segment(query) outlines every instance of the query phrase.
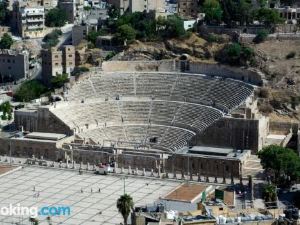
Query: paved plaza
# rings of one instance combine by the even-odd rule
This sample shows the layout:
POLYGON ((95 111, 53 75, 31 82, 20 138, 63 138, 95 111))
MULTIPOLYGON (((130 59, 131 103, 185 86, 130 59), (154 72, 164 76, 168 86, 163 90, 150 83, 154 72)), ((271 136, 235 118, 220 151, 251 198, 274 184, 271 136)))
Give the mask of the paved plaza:
MULTIPOLYGON (((121 176, 104 176, 85 173, 80 176, 78 172, 72 171, 47 168, 29 167, 21 169, 1 177, 0 178, 0 207, 19 204, 30 207, 35 206, 39 207, 48 206, 71 206, 71 214, 68 216, 51 216, 52 224, 75 225, 75 224, 92 225, 105 225, 120 224, 122 218, 116 208, 116 201, 120 195, 124 193, 124 178, 121 176)), ((125 191, 133 197, 135 205, 151 204, 156 200, 169 192, 179 185, 179 182, 165 181, 154 179, 149 179, 136 177, 127 177, 125 180, 125 191)), ((23 218, 16 216, 0 216, 0 224, 30 224, 28 216, 23 218)), ((39 217, 40 225, 48 224, 45 217, 39 217)))

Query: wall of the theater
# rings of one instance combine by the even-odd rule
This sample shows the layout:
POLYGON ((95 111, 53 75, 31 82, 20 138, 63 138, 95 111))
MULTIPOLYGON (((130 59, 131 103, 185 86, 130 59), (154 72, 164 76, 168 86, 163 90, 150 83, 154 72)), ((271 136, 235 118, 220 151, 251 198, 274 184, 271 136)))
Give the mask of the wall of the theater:
POLYGON ((102 69, 107 72, 124 71, 154 72, 158 71, 163 72, 173 72, 171 71, 190 73, 197 73, 215 76, 225 77, 239 80, 260 86, 264 84, 264 75, 260 72, 256 70, 245 69, 236 67, 231 67, 226 65, 216 64, 212 64, 196 62, 191 62, 187 60, 163 60, 159 61, 108 61, 102 63, 102 69))
POLYGON ((73 131, 64 123, 58 118, 46 107, 41 107, 36 110, 30 111, 28 111, 18 110, 14 112, 15 124, 17 129, 21 129, 22 126, 24 130, 24 131, 35 132, 33 131, 43 132, 56 133, 60 133, 68 135, 72 135, 73 131))
POLYGON ((108 72, 123 71, 121 72, 135 71, 144 72, 148 72, 152 71, 153 72, 157 71, 164 72, 176 71, 176 64, 174 60, 164 60, 162 61, 107 61, 102 63, 102 70, 108 72))
POLYGON ((232 160, 217 158, 191 156, 187 155, 173 155, 167 159, 166 164, 166 171, 170 173, 176 172, 177 174, 184 173, 185 175, 190 174, 197 175, 198 173, 203 176, 216 177, 224 177, 228 178, 235 177, 240 177, 242 170, 242 165, 240 160, 236 159, 237 160, 232 160))
POLYGON ((225 117, 218 121, 208 128, 201 134, 196 137, 194 141, 196 145, 201 145, 221 147, 228 147, 236 149, 248 149, 252 150, 252 153, 255 153, 261 149, 268 133, 268 126, 269 122, 268 118, 264 117, 257 119, 247 119, 229 118, 225 117))
POLYGON ((269 125, 270 133, 275 134, 281 134, 286 135, 290 133, 290 132, 297 133, 298 129, 299 129, 299 125, 297 123, 285 122, 270 121, 270 127, 269 125))

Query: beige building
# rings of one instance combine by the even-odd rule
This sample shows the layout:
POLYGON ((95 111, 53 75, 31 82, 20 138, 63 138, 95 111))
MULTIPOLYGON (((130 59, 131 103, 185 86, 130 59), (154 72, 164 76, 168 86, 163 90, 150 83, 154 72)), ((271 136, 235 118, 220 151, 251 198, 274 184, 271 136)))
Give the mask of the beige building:
POLYGON ((188 18, 193 17, 197 17, 197 9, 198 7, 197 0, 178 0, 178 6, 179 14, 181 17, 188 18))
POLYGON ((13 10, 12 26, 15 31, 17 31, 20 36, 24 38, 39 38, 44 37, 44 33, 45 25, 44 26, 45 16, 44 7, 42 6, 20 6, 19 2, 15 2, 13 10))
POLYGON ((165 0, 143 0, 145 1, 137 0, 130 0, 130 2, 129 7, 131 12, 141 12, 145 11, 147 12, 151 11, 155 11, 158 13, 166 12, 165 11, 165 0))
POLYGON ((23 51, 5 50, 0 50, 0 76, 2 81, 5 80, 15 80, 24 79, 28 77, 29 71, 29 54, 27 51, 23 51))
POLYGON ((70 75, 73 70, 74 70, 75 64, 75 50, 74 46, 69 45, 65 45, 62 50, 58 50, 58 49, 53 47, 49 50, 43 50, 42 53, 42 69, 43 79, 46 83, 50 83, 52 77, 57 75, 60 74, 66 73, 70 75))

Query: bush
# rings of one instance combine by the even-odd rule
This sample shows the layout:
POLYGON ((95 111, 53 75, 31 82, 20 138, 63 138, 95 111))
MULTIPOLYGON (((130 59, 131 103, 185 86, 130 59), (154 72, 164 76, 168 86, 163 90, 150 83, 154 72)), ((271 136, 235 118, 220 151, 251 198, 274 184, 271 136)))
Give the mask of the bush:
POLYGON ((71 75, 73 76, 77 76, 81 74, 82 73, 90 71, 89 70, 89 68, 82 66, 83 67, 79 67, 75 68, 71 75))
POLYGON ((28 102, 35 99, 39 98, 42 94, 45 94, 48 90, 40 81, 36 80, 30 80, 21 84, 21 85, 14 94, 14 99, 17 101, 24 102, 28 102))
POLYGON ((268 98, 269 96, 269 90, 266 88, 261 88, 259 92, 259 95, 257 95, 261 98, 268 98))
POLYGON ((0 111, 3 112, 3 113, 1 117, 2 120, 11 120, 12 116, 12 107, 9 102, 5 102, 1 104, 0 107, 0 111))
POLYGON ((286 55, 286 59, 290 59, 295 57, 296 56, 296 52, 294 51, 290 52, 290 53, 286 55))
POLYGON ((253 61, 255 56, 254 51, 252 48, 243 46, 241 44, 237 43, 227 44, 217 55, 215 59, 221 62, 226 63, 232 65, 240 66, 247 65, 253 61))
POLYGON ((11 45, 13 44, 13 40, 11 36, 7 33, 5 33, 1 39, 0 42, 0 49, 10 49, 11 45))
POLYGON ((106 61, 107 61, 114 57, 117 53, 113 51, 111 52, 110 52, 106 55, 105 60, 106 61))
POLYGON ((57 75, 51 79, 51 84, 53 88, 59 88, 63 87, 65 83, 69 81, 68 74, 59 74, 57 75))
POLYGON ((258 44, 264 42, 267 38, 269 34, 268 31, 264 30, 262 30, 258 32, 256 36, 253 40, 254 43, 258 44))
POLYGON ((273 112, 273 107, 268 103, 266 104, 260 104, 258 107, 260 112, 264 113, 262 114, 267 114, 267 115, 273 112))
POLYGON ((56 46, 59 42, 58 37, 59 39, 59 37, 62 33, 62 31, 58 29, 53 30, 51 33, 50 33, 46 35, 43 39, 43 40, 45 43, 43 46, 43 48, 48 48, 56 46))

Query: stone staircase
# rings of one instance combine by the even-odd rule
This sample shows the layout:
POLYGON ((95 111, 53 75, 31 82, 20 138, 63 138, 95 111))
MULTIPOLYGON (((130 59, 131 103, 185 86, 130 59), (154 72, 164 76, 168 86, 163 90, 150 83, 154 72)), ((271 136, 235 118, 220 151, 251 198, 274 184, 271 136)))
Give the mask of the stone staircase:
POLYGON ((264 169, 263 168, 260 162, 260 160, 257 155, 251 155, 247 161, 246 161, 244 166, 243 167, 243 177, 246 178, 250 175, 254 178, 260 179, 263 178, 264 169))

